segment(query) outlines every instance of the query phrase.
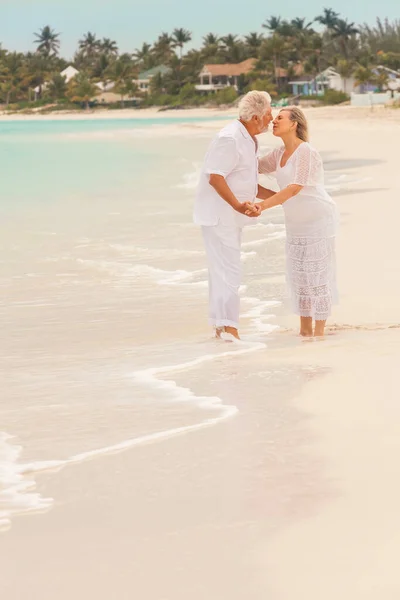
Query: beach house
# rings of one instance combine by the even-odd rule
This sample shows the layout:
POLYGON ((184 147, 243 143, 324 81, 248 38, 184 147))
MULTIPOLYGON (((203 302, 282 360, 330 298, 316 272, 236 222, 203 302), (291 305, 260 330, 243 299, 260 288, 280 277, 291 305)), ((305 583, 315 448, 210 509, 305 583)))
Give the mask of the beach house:
POLYGON ((375 75, 379 77, 380 75, 384 75, 386 78, 386 82, 383 86, 383 89, 388 90, 395 92, 395 91, 400 92, 400 71, 397 71, 382 65, 379 65, 372 70, 375 75))
POLYGON ((213 92, 232 86, 238 89, 238 79, 241 75, 245 75, 254 70, 256 63, 256 59, 248 59, 242 62, 234 64, 230 63, 222 64, 205 64, 199 75, 200 83, 196 86, 196 90, 202 92, 213 92))
POLYGON ((355 86, 355 82, 354 77, 342 77, 333 67, 329 67, 316 75, 298 73, 288 82, 291 87, 293 96, 310 96, 315 95, 320 96, 324 95, 325 91, 330 89, 342 92, 349 93, 353 91, 355 86))
MULTIPOLYGON (((110 81, 105 81, 103 82, 97 82, 94 84, 100 91, 100 95, 97 96, 97 101, 100 102, 112 103, 116 102, 120 100, 120 95, 112 94, 112 90, 115 88, 115 83, 110 81)), ((65 78, 65 82, 68 84, 72 79, 78 75, 80 71, 71 65, 70 65, 59 74, 65 78)), ((38 99, 40 94, 48 87, 48 82, 45 82, 42 86, 38 86, 34 88, 35 96, 35 100, 38 99)))
POLYGON ((137 82, 138 87, 141 92, 147 94, 150 90, 150 85, 151 81, 155 76, 160 75, 164 76, 169 74, 171 70, 170 68, 164 65, 160 65, 153 68, 143 72, 139 74, 137 82))
MULTIPOLYGON (((60 74, 61 76, 65 78, 66 83, 69 83, 79 72, 76 68, 71 65, 70 65, 64 69, 60 74)), ((37 86, 34 90, 35 96, 35 100, 37 100, 39 96, 48 86, 48 82, 46 82, 41 86, 37 86)))

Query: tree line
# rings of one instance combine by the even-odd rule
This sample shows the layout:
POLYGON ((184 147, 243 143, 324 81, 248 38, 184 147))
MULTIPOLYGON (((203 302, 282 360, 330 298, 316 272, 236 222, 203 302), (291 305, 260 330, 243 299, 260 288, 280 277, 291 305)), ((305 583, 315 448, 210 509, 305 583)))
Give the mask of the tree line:
MULTIPOLYGON (((377 19, 375 25, 358 25, 343 18, 332 9, 327 8, 311 22, 299 17, 289 20, 276 16, 269 17, 262 25, 262 31, 241 36, 233 34, 222 36, 212 33, 205 34, 200 48, 186 50, 192 39, 192 32, 183 28, 177 28, 172 32, 162 32, 153 43, 146 43, 129 53, 120 53, 117 41, 107 38, 99 39, 94 32, 88 32, 80 39, 72 62, 60 57, 61 36, 47 25, 34 35, 34 50, 28 53, 12 52, 0 46, 0 101, 4 104, 31 103, 35 100, 53 103, 87 103, 101 91, 96 84, 101 83, 104 90, 113 85, 113 91, 123 97, 140 97, 141 93, 137 86, 137 79, 140 72, 162 65, 169 67, 167 73, 157 75, 152 79, 150 92, 144 99, 144 104, 163 104, 175 101, 198 103, 204 100, 195 90, 202 67, 210 63, 238 63, 250 58, 255 59, 254 70, 240 79, 240 90, 263 89, 274 95, 283 95, 289 92, 287 81, 294 77, 300 64, 304 74, 315 76, 329 66, 334 67, 344 79, 353 75, 359 84, 374 82, 380 90, 388 82, 385 73, 375 74, 374 67, 380 64, 394 70, 400 70, 400 20, 377 19), (68 83, 59 73, 71 63, 80 73, 68 83)), ((222 90, 221 100, 233 99, 234 90, 222 90)))

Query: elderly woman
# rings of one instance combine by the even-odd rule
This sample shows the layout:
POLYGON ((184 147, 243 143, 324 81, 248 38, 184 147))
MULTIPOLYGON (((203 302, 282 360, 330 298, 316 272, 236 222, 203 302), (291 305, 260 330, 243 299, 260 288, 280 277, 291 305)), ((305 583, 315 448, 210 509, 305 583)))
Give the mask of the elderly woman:
POLYGON ((282 139, 284 145, 274 150, 262 158, 259 163, 259 171, 264 174, 276 172, 277 181, 281 191, 259 203, 258 207, 263 210, 282 204, 284 209, 287 237, 286 247, 287 257, 287 280, 294 313, 300 316, 300 336, 323 336, 327 318, 331 315, 332 304, 337 300, 335 257, 335 235, 337 227, 337 212, 336 205, 324 188, 324 178, 323 165, 320 155, 308 142, 308 126, 303 112, 298 107, 289 107, 280 111, 273 123, 273 134, 282 139))
POLYGON ((244 96, 239 105, 239 119, 229 124, 215 137, 208 150, 201 173, 194 208, 194 223, 201 225, 208 262, 209 278, 209 314, 210 324, 214 326, 218 338, 224 331, 238 339, 239 305, 239 289, 241 281, 241 271, 240 256, 242 227, 252 221, 246 214, 246 210, 251 211, 251 216, 258 216, 259 212, 251 210, 256 197, 267 198, 274 193, 258 185, 258 144, 255 136, 265 131, 272 119, 269 94, 265 92, 253 91, 244 96))

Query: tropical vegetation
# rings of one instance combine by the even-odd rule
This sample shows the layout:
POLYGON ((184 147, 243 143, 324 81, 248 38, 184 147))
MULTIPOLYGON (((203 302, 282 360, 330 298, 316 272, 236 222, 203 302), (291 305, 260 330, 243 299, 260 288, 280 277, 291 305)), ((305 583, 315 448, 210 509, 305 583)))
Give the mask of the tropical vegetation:
POLYGON ((329 7, 311 21, 299 17, 288 20, 275 15, 260 21, 260 30, 243 35, 229 34, 222 37, 212 31, 205 35, 199 48, 190 47, 192 32, 179 27, 170 32, 162 32, 154 42, 145 44, 129 53, 120 52, 117 41, 106 38, 101 39, 93 32, 86 32, 80 39, 73 60, 67 61, 60 55, 61 35, 47 25, 33 35, 33 51, 26 53, 9 51, 0 45, 0 102, 10 108, 43 105, 89 107, 101 92, 111 89, 123 106, 127 98, 136 98, 143 105, 199 104, 212 101, 217 104, 233 102, 238 94, 234 88, 222 90, 212 96, 202 95, 196 90, 200 71, 206 63, 238 63, 250 58, 255 59, 254 70, 238 79, 239 93, 251 89, 264 89, 279 97, 290 94, 288 82, 296 73, 300 64, 302 73, 315 76, 330 65, 345 79, 351 76, 361 85, 372 84, 383 90, 387 82, 385 71, 377 73, 375 66, 382 65, 394 70, 400 70, 400 20, 377 19, 375 25, 351 23, 329 7), (161 65, 168 67, 167 71, 157 73, 152 79, 149 93, 144 94, 139 90, 136 82, 140 73, 161 65), (68 82, 60 73, 70 64, 80 73, 68 82))

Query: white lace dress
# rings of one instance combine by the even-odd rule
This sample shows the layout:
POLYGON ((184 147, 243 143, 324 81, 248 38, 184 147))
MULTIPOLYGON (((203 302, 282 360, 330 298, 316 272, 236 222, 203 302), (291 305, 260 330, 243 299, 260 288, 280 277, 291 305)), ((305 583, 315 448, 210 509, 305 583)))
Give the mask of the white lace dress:
POLYGON ((325 190, 323 164, 319 153, 304 141, 294 152, 282 168, 281 163, 284 147, 275 149, 259 160, 259 172, 267 174, 276 172, 277 181, 281 190, 292 184, 304 186, 301 191, 283 204, 286 227, 287 277, 288 289, 294 313, 303 317, 311 317, 316 320, 325 320, 330 316, 332 304, 338 301, 336 278, 335 239, 338 221, 336 204, 325 190))

